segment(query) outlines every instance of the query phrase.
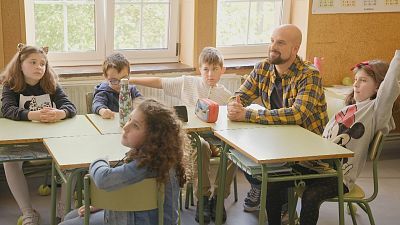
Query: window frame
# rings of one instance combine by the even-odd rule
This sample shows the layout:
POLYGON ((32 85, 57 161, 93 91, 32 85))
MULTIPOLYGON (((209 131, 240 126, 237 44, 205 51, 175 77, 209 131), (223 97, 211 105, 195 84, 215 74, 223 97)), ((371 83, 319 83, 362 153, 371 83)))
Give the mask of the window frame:
MULTIPOLYGON (((224 56, 225 59, 249 58, 263 57, 267 57, 269 45, 269 43, 265 43, 267 44, 253 44, 249 45, 231 46, 217 46, 217 47, 221 52, 224 56)), ((280 16, 280 23, 278 24, 285 24, 290 22, 291 4, 291 0, 282 0, 282 11, 280 12, 276 12, 276 16, 280 16)), ((250 1, 252 0, 247 0, 250 1)), ((218 32, 217 30, 216 33, 218 32)))
MULTIPOLYGON (((165 50, 158 49, 160 50, 124 50, 114 51, 114 19, 107 19, 106 43, 106 55, 109 55, 113 53, 118 52, 122 53, 131 61, 137 63, 146 63, 169 62, 178 62, 177 45, 179 41, 179 37, 178 33, 179 27, 179 0, 171 0, 170 5, 169 29, 168 34, 168 48, 165 50)), ((115 0, 108 0, 106 8, 106 15, 108 15, 108 18, 114 18, 114 12, 115 0)))
MULTIPOLYGON (((96 50, 93 52, 51 52, 51 48, 48 54, 48 58, 53 66, 69 66, 92 65, 101 65, 107 55, 117 52, 121 52, 127 57, 129 61, 137 63, 145 63, 178 62, 177 46, 179 35, 179 25, 178 21, 179 17, 179 0, 171 0, 170 5, 170 12, 168 38, 168 50, 124 50, 114 51, 114 29, 113 27, 115 18, 107 19, 114 15, 114 0, 94 0, 95 28, 95 46, 96 50)), ((26 43, 30 45, 35 45, 35 29, 34 6, 34 0, 24 0, 25 14, 26 36, 26 43)))
MULTIPOLYGON (((51 49, 49 50, 48 57, 51 62, 52 66, 65 66, 88 65, 97 65, 101 63, 104 58, 105 50, 104 42, 104 36, 105 30, 100 18, 99 12, 104 12, 104 4, 102 4, 102 0, 94 0, 95 20, 95 52, 51 52, 51 49)), ((35 45, 35 29, 34 6, 34 0, 24 0, 25 12, 26 36, 27 45, 35 45)))

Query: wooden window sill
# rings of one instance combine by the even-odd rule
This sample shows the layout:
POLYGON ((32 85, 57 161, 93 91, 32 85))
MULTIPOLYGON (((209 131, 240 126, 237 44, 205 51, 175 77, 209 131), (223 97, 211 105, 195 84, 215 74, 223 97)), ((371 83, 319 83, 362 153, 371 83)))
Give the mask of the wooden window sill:
MULTIPOLYGON (((143 74, 152 73, 150 74, 159 73, 185 72, 192 72, 196 70, 192 67, 181 63, 159 63, 155 64, 135 64, 131 65, 131 69, 130 74, 143 74)), ((92 66, 72 66, 54 67, 55 70, 61 78, 68 78, 86 76, 102 76, 103 73, 101 65, 94 65, 92 66)))

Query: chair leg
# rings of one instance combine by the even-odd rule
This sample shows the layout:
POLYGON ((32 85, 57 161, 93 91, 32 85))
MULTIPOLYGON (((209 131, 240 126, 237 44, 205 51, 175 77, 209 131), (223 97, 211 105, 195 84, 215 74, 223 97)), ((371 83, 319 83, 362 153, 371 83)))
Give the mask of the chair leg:
POLYGON ((370 222, 371 225, 375 225, 374 219, 372 213, 372 212, 368 203, 366 202, 364 203, 363 203, 366 209, 366 211, 368 215, 370 222))
POLYGON ((297 213, 296 209, 298 197, 294 190, 294 188, 289 188, 288 195, 288 207, 289 219, 289 223, 290 225, 294 225, 295 224, 296 216, 297 218, 297 213))
POLYGON ((356 205, 354 205, 350 202, 349 201, 347 205, 350 212, 351 217, 352 219, 353 225, 357 225, 356 219, 355 217, 355 213, 354 206, 356 205))
POLYGON ((190 187, 191 183, 187 183, 186 187, 185 202, 185 209, 188 209, 189 207, 190 196, 189 195, 190 187))
POLYGON ((233 183, 234 187, 234 199, 236 203, 238 201, 238 197, 237 182, 237 176, 235 173, 234 178, 233 182, 235 183, 233 183))
POLYGON ((193 182, 191 185, 190 198, 191 202, 191 206, 194 206, 194 198, 193 191, 194 193, 193 182))
MULTIPOLYGON (((181 210, 182 212, 182 190, 183 192, 182 187, 179 193, 179 201, 180 209, 179 214, 181 210)), ((179 221, 180 223, 180 220, 179 221)))

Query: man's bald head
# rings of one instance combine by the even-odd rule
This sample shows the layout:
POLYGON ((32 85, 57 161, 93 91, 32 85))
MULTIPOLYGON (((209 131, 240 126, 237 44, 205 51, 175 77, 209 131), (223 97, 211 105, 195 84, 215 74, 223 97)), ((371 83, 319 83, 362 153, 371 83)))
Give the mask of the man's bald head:
POLYGON ((287 37, 288 40, 292 42, 294 46, 300 47, 302 40, 302 34, 300 29, 296 26, 292 24, 285 24, 276 28, 273 32, 274 33, 281 33, 281 35, 287 37))
POLYGON ((290 66, 291 63, 293 63, 297 56, 301 43, 302 39, 302 35, 300 30, 297 26, 289 24, 285 24, 278 27, 274 30, 271 37, 271 41, 269 47, 269 59, 272 64, 279 65, 290 66))

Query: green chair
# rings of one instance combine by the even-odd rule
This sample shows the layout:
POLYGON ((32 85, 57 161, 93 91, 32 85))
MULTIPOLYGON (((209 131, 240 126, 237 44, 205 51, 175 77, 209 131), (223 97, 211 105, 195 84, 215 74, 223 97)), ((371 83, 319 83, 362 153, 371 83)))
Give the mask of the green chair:
MULTIPOLYGON (((163 225, 164 215, 163 204, 164 206, 164 185, 159 185, 155 178, 150 178, 117 190, 108 192, 97 188, 89 175, 84 176, 84 187, 85 193, 84 197, 85 201, 85 212, 90 212, 89 205, 99 208, 116 211, 142 211, 156 209, 158 208, 158 217, 159 225, 163 225)), ((85 225, 89 225, 89 221, 90 213, 85 213, 84 222, 85 225)))
MULTIPOLYGON (((369 220, 371 225, 375 225, 375 223, 369 203, 373 201, 376 197, 378 193, 378 163, 379 159, 382 149, 384 140, 384 136, 382 132, 378 131, 375 135, 369 147, 369 158, 373 164, 373 171, 372 169, 373 177, 373 193, 368 197, 365 196, 365 193, 361 187, 355 184, 353 189, 348 193, 344 194, 344 200, 348 205, 348 209, 351 215, 353 224, 356 225, 355 210, 353 203, 356 204, 368 214, 369 220)), ((338 198, 333 198, 326 201, 333 202, 338 202, 338 198)))
POLYGON ((94 98, 93 92, 88 92, 87 94, 86 92, 85 98, 86 100, 87 114, 89 114, 93 113, 92 110, 93 97, 94 98))

